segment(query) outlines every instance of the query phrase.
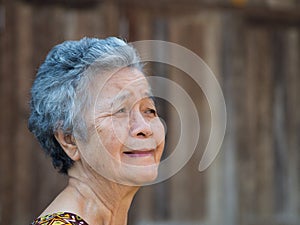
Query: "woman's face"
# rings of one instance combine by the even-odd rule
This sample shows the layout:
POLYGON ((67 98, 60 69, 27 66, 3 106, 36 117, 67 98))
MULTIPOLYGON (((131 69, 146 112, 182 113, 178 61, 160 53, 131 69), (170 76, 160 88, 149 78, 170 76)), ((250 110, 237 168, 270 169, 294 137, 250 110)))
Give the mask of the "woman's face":
POLYGON ((81 159, 99 174, 109 179, 123 184, 134 185, 141 185, 153 181, 157 175, 157 170, 164 147, 164 128, 157 114, 155 106, 151 97, 149 84, 143 74, 136 69, 127 67, 111 75, 107 81, 103 85, 103 81, 97 80, 93 83, 92 94, 95 98, 95 102, 94 109, 90 109, 87 114, 88 134, 88 138, 87 142, 79 144, 81 159))

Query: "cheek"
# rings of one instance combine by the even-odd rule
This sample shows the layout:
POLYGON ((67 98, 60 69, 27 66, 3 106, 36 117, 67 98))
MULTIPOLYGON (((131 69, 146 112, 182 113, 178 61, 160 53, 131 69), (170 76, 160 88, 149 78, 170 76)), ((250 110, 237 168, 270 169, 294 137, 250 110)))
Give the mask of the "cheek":
POLYGON ((160 139, 164 139, 165 137, 165 128, 163 124, 162 123, 159 118, 155 118, 157 119, 154 119, 151 125, 151 127, 155 136, 160 137, 160 139))
POLYGON ((164 149, 165 141, 165 130, 163 125, 159 118, 157 118, 155 122, 152 123, 152 129, 157 146, 157 149, 155 157, 156 162, 159 163, 161 159, 162 154, 164 149))
POLYGON ((115 139, 117 139, 120 143, 124 144, 127 138, 128 138, 129 132, 129 122, 128 118, 124 117, 125 118, 116 118, 111 120, 111 132, 115 139))
POLYGON ((123 123, 119 120, 118 119, 106 118, 106 119, 102 121, 101 126, 97 126, 97 133, 102 144, 105 148, 105 149, 111 153, 114 153, 119 152, 126 139, 126 132, 123 130, 126 130, 123 123))
POLYGON ((155 118, 155 120, 154 118, 151 124, 151 126, 154 136, 154 137, 156 141, 157 145, 164 145, 165 139, 165 129, 162 123, 159 118, 155 118))

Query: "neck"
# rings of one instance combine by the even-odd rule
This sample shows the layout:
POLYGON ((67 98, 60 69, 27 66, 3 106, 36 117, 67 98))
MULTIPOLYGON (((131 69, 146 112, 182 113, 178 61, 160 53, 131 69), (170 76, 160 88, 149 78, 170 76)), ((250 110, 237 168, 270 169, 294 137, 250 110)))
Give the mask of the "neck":
POLYGON ((110 225, 127 225, 127 214, 133 198, 139 187, 127 186, 110 181, 103 177, 93 171, 86 171, 81 165, 74 165, 69 171, 69 177, 70 177, 68 186, 65 190, 72 193, 76 200, 77 210, 76 208, 77 213, 91 225, 97 225, 101 224, 110 225))

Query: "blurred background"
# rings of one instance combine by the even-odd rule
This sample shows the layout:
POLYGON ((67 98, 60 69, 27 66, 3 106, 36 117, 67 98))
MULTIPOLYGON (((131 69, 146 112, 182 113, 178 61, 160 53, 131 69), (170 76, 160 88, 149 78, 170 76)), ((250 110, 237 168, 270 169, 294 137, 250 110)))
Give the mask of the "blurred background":
MULTIPOLYGON (((226 135, 220 152, 210 167, 202 172, 198 172, 198 166, 210 132, 210 114, 206 99, 199 87, 181 71, 156 64, 149 64, 151 75, 159 75, 175 81, 187 91, 196 105, 201 124, 201 133, 197 151, 183 169, 167 181, 143 188, 137 195, 130 210, 129 225, 163 224, 238 225, 300 225, 300 99, 300 0, 294 0, 93 0, 0 0, 0 164, 0 225, 27 224, 40 214, 66 183, 66 177, 60 175, 53 169, 49 158, 45 157, 37 142, 27 130, 29 91, 37 70, 49 50, 55 45, 67 39, 79 39, 85 36, 103 38, 109 36, 119 36, 130 42, 139 40, 156 39, 174 42, 190 49, 202 58, 210 67, 215 74, 222 88, 225 97, 228 116, 226 135)), ((176 110, 167 104, 159 104, 160 111, 168 126, 166 154, 170 153, 176 141, 180 127, 176 110)))

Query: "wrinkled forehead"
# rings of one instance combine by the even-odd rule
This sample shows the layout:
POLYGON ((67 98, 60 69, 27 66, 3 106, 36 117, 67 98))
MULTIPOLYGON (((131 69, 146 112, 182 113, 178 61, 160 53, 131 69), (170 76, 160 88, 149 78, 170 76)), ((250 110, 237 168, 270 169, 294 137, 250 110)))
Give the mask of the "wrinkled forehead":
POLYGON ((149 97, 151 94, 151 89, 149 84, 144 74, 140 70, 133 68, 127 67, 120 70, 112 72, 106 75, 106 80, 101 82, 96 80, 97 83, 93 84, 94 88, 94 91, 97 91, 96 96, 97 94, 97 101, 103 101, 104 104, 106 100, 110 100, 120 96, 123 98, 133 97, 140 98, 149 97))

